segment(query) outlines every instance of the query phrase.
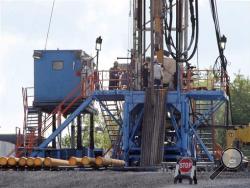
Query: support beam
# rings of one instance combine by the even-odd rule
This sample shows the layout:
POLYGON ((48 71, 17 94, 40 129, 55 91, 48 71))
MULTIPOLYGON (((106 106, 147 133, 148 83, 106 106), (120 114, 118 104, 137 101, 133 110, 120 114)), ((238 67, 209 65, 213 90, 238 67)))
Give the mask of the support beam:
POLYGON ((42 141, 42 133, 41 135, 42 130, 41 132, 42 126, 42 111, 41 113, 39 109, 38 116, 38 139, 37 144, 40 145, 42 141))
POLYGON ((82 143, 82 123, 81 116, 82 118, 81 114, 77 116, 77 149, 81 149, 80 150, 83 148, 82 143))
MULTIPOLYGON (((56 115, 55 113, 52 117, 52 131, 53 133, 56 129, 56 115)), ((55 150, 56 146, 56 140, 55 137, 52 141, 52 148, 54 148, 55 150)))
POLYGON ((75 147, 75 127, 74 120, 71 125, 71 138, 70 136, 71 142, 71 148, 74 149, 75 147))
POLYGON ((90 154, 89 152, 89 157, 94 157, 94 115, 92 114, 90 114, 90 123, 89 138, 89 148, 90 154))

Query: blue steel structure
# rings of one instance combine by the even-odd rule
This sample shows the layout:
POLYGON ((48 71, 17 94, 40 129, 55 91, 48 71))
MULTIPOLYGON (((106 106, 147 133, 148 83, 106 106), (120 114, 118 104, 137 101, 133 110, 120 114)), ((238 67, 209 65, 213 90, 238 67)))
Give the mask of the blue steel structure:
MULTIPOLYGON (((49 144, 59 136, 65 128, 71 124, 77 117, 83 113, 87 113, 93 106, 93 102, 97 101, 103 109, 118 126, 119 130, 116 136, 117 141, 116 146, 112 145, 116 157, 125 160, 127 166, 138 165, 140 161, 141 134, 141 130, 143 122, 145 91, 115 90, 104 90, 99 86, 97 91, 93 86, 87 93, 85 88, 81 87, 81 90, 75 93, 69 101, 75 101, 69 110, 69 116, 52 132, 50 136, 43 140, 37 147, 33 148, 32 157, 39 156, 43 157, 48 156, 66 159, 71 155, 78 156, 89 155, 93 156, 93 148, 69 149, 52 149, 48 148, 49 144), (121 101, 123 106, 121 119, 117 119, 107 103, 111 101, 121 101)), ((214 160, 212 153, 208 150, 206 145, 200 137, 197 131, 199 127, 204 125, 206 122, 228 99, 222 87, 217 89, 209 90, 202 88, 198 90, 186 90, 168 91, 166 96, 165 103, 168 115, 167 121, 171 124, 170 129, 165 131, 172 132, 171 142, 167 142, 168 138, 168 133, 165 139, 164 152, 164 161, 175 161, 180 156, 189 156, 197 158, 197 144, 210 161, 214 160), (194 117, 192 106, 196 101, 212 101, 212 105, 204 111, 198 117, 194 117)), ((49 109, 51 111, 51 106, 57 109, 59 104, 76 85, 74 84, 89 83, 89 78, 76 77, 76 72, 80 70, 82 60, 80 55, 81 51, 70 51, 35 51, 35 55, 40 56, 35 61, 35 89, 34 108, 39 108, 45 111, 49 109), (59 62, 54 68, 54 62, 59 62), (58 69, 60 70, 53 70, 53 68, 58 69), (60 62, 64 62, 62 66, 60 62)), ((100 77, 97 81, 102 82, 100 77)), ((97 85, 102 86, 101 82, 97 85)))
MULTIPOLYGON (((198 143, 207 155, 210 160, 213 161, 213 156, 208 151, 205 145, 197 133, 197 128, 223 104, 228 99, 224 91, 219 90, 211 91, 202 90, 200 91, 193 91, 181 93, 181 97, 179 100, 177 91, 172 91, 168 92, 165 102, 168 110, 170 113, 172 124, 175 130, 176 138, 177 139, 175 145, 169 146, 164 146, 164 160, 175 160, 179 156, 189 156, 196 157, 195 150, 196 152, 195 143, 198 143), (200 118, 195 121, 191 121, 190 116, 190 104, 192 100, 215 101, 214 105, 203 114, 200 118), (179 112, 183 118, 177 123, 179 116, 177 112, 179 112)), ((76 116, 94 101, 124 101, 123 108, 123 119, 121 132, 122 136, 122 141, 120 144, 122 150, 122 154, 118 157, 125 160, 127 165, 132 165, 139 162, 140 152, 140 135, 142 123, 145 92, 141 91, 111 90, 113 91, 96 91, 90 96, 66 119, 64 123, 60 126, 39 146, 38 150, 32 153, 32 156, 43 156, 43 150, 47 148, 48 144, 65 129, 76 116)), ((108 112, 108 107, 106 109, 108 112)))

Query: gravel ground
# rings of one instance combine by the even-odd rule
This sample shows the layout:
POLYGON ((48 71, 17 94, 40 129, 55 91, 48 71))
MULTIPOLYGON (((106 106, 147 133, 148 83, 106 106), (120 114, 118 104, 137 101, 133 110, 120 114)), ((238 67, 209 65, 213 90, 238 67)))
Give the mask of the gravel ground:
POLYGON ((213 181, 208 178, 211 173, 203 172, 198 173, 198 185, 189 185, 187 181, 184 180, 182 184, 173 184, 173 176, 174 172, 126 172, 104 171, 18 171, 0 171, 0 188, 46 188, 65 188, 63 187, 72 188, 91 188, 100 187, 117 188, 121 187, 136 188, 151 188, 188 187, 216 187, 239 188, 245 187, 248 188, 250 187, 250 172, 224 172, 218 177, 213 181))

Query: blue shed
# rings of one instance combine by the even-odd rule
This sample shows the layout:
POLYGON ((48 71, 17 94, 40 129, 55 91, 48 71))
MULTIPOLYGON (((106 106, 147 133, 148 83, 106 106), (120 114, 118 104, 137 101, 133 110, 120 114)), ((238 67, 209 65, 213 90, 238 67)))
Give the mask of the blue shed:
MULTIPOLYGON (((34 105, 38 107, 48 105, 56 105, 62 101, 70 92, 80 84, 81 80, 79 73, 81 69, 82 65, 81 60, 84 54, 87 55, 81 50, 35 50, 33 55, 34 59, 34 105)), ((79 92, 75 94, 72 98, 77 96, 81 93, 79 92)))

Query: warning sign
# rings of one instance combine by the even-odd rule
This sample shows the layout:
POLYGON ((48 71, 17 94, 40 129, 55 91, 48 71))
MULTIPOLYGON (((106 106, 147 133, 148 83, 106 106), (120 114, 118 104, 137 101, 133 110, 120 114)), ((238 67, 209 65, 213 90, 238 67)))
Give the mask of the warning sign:
POLYGON ((184 158, 180 160, 179 163, 179 169, 182 174, 187 173, 189 173, 191 171, 193 164, 192 159, 188 158, 184 158))

